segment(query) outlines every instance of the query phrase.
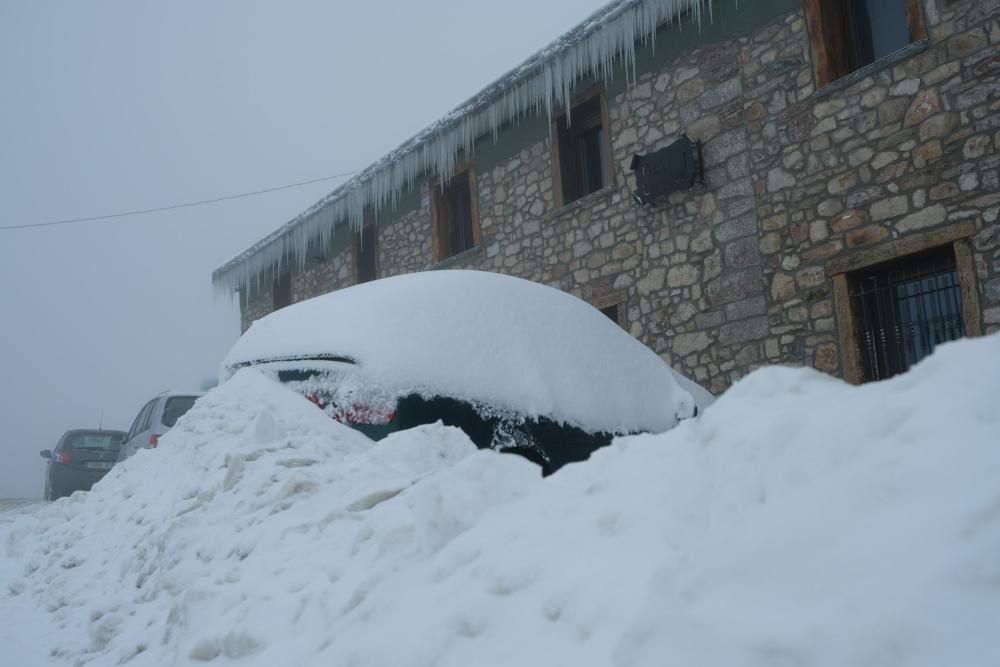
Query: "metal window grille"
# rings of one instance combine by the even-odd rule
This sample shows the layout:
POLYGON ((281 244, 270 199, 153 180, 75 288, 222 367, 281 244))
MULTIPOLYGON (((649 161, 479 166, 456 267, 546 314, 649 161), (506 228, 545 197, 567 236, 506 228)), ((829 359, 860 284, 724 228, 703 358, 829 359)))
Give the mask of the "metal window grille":
POLYGON ((954 255, 950 246, 890 263, 854 276, 851 294, 858 327, 856 343, 865 381, 882 380, 904 372, 930 353, 937 344, 960 338, 965 334, 959 281, 954 255))
POLYGON ((600 309, 601 313, 620 326, 622 326, 621 317, 621 309, 620 311, 621 304, 614 304, 600 309))

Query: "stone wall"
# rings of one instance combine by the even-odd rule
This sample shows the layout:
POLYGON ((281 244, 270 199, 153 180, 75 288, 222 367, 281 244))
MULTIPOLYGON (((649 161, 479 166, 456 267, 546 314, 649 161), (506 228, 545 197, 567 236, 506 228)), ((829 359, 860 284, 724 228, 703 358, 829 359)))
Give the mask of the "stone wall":
MULTIPOLYGON (((435 268, 471 268, 508 273, 561 288, 602 307, 620 303, 624 327, 677 368, 717 393, 762 363, 808 364, 837 375, 843 373, 831 262, 862 249, 885 246, 907 235, 972 220, 974 233, 970 239, 984 330, 1000 329, 1000 235, 997 220, 1000 135, 1000 87, 997 83, 1000 0, 985 2, 928 0, 929 47, 844 85, 816 92, 805 20, 801 12, 792 13, 747 36, 691 50, 608 100, 615 172, 612 185, 564 208, 555 207, 550 144, 547 138, 476 174, 480 216, 480 245, 440 264, 432 261, 430 208, 421 206, 379 229, 379 269, 382 276, 435 268), (706 186, 678 194, 658 208, 635 208, 631 201, 630 157, 671 144, 681 131, 704 142, 706 186)), ((352 252, 348 249, 293 274, 295 300, 350 284, 354 273, 352 252)), ((244 326, 270 309, 268 293, 244 307, 244 326)))
MULTIPOLYGON (((289 272, 291 276, 292 292, 292 301, 297 302, 354 284, 355 268, 352 244, 342 242, 338 244, 333 243, 325 250, 316 250, 310 253, 306 265, 301 267, 294 261, 287 261, 280 270, 289 272)), ((241 294, 241 331, 245 331, 252 322, 273 311, 273 293, 270 286, 275 278, 275 273, 268 273, 262 276, 260 287, 253 283, 248 293, 241 294)))
POLYGON ((765 358, 770 362, 809 364, 835 374, 843 373, 837 327, 843 325, 834 316, 833 277, 842 258, 863 249, 885 247, 884 259, 892 258, 894 242, 914 234, 972 220, 975 275, 968 277, 980 291, 986 332, 997 330, 1000 320, 997 208, 1000 203, 997 168, 1000 143, 1000 30, 998 2, 929 0, 925 8, 930 39, 926 50, 917 45, 900 61, 815 95, 810 49, 802 15, 794 15, 756 34, 742 46, 744 97, 768 308, 769 333, 763 340, 765 358))
POLYGON ((254 321, 270 313, 273 309, 273 305, 271 295, 264 290, 258 290, 255 285, 246 290, 241 290, 240 295, 241 325, 241 332, 245 332, 254 321))

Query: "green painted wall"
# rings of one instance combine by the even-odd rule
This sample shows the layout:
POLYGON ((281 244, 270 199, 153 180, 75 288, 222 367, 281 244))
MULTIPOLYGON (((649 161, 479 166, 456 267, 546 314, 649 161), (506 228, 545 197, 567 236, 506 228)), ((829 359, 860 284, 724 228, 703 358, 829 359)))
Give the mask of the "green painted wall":
MULTIPOLYGON (((686 51, 699 47, 746 35, 762 27, 770 21, 802 8, 802 0, 713 0, 712 20, 703 19, 701 27, 692 22, 663 26, 657 32, 655 43, 636 48, 636 76, 659 70, 676 60, 686 51)), ((624 67, 620 67, 615 74, 614 81, 607 85, 609 98, 626 91, 628 81, 624 67)))
POLYGON ((400 193, 399 199, 394 207, 390 205, 383 210, 379 211, 377 220, 380 226, 386 226, 391 225, 399 221, 403 216, 420 207, 421 199, 419 190, 415 188, 411 188, 400 193))
POLYGON ((477 174, 486 173, 523 150, 539 142, 547 139, 549 135, 549 126, 548 119, 543 116, 528 116, 515 123, 511 123, 502 127, 495 143, 491 137, 482 138, 475 144, 474 167, 477 174))
POLYGON ((340 226, 335 228, 334 234, 331 240, 331 246, 332 256, 346 249, 351 245, 353 237, 352 232, 348 226, 340 226))

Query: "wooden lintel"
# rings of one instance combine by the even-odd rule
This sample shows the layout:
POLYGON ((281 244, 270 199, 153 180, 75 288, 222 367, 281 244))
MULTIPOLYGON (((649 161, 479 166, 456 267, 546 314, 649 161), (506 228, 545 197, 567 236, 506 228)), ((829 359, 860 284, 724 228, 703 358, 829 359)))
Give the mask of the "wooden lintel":
POLYGON ((908 235, 896 240, 829 260, 824 267, 828 275, 850 272, 876 265, 900 257, 936 247, 949 244, 959 239, 970 237, 976 233, 975 221, 967 220, 928 232, 908 235))

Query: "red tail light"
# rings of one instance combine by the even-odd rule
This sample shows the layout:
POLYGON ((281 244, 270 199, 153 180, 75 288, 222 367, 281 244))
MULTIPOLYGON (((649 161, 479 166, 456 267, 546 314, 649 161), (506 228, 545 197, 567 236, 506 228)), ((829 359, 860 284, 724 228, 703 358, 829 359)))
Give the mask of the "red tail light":
POLYGON ((325 400, 323 396, 315 392, 304 393, 305 398, 326 412, 329 416, 342 423, 350 425, 359 424, 383 425, 394 421, 396 415, 395 411, 382 406, 372 406, 361 404, 354 404, 348 407, 336 405, 325 400))
POLYGON ((305 396, 308 400, 316 405, 322 409, 324 409, 327 405, 327 403, 323 402, 315 392, 308 392, 305 396))
POLYGON ((64 464, 69 464, 71 461, 71 453, 68 451, 62 451, 60 452, 56 452, 54 458, 57 463, 64 464))
POLYGON ((158 441, 161 435, 157 434, 151 434, 149 442, 149 448, 156 448, 158 445, 158 441))
POLYGON ((368 406, 359 404, 355 404, 349 409, 340 410, 335 418, 343 423, 350 424, 373 424, 378 425, 387 424, 395 420, 396 414, 394 410, 387 411, 383 408, 368 406))

